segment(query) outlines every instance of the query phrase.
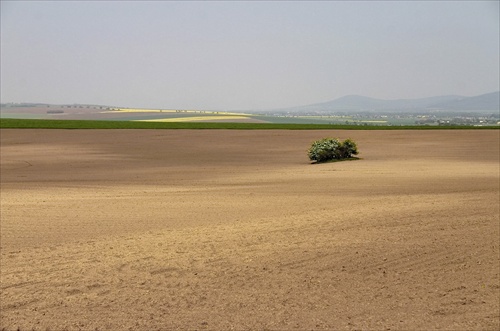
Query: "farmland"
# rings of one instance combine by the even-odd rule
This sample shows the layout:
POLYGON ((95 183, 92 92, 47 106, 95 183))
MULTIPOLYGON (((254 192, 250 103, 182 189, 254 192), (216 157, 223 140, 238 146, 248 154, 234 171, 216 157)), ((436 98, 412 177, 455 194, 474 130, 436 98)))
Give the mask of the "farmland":
POLYGON ((230 123, 169 123, 110 121, 1 121, 1 175, 1 327, 8 329, 116 330, 121 329, 379 329, 499 329, 499 171, 500 130, 341 130, 337 127, 294 130, 276 130, 259 123, 231 123, 236 126, 253 125, 252 130, 229 130, 219 127, 230 123), (354 139, 358 144, 360 161, 310 165, 305 152, 312 141, 325 136, 354 139), (173 125, 219 125, 218 130, 169 130, 173 125), (104 122, 123 129, 95 130, 90 127, 104 122), (73 130, 28 128, 45 124, 52 128, 74 125, 73 130), (143 125, 164 130, 145 130, 117 126, 122 125, 143 125), (28 123, 23 129, 7 129, 8 124, 28 123))
POLYGON ((215 111, 197 110, 153 109, 126 108, 88 105, 46 105, 42 104, 22 105, 3 104, 0 110, 0 119, 34 119, 57 120, 89 120, 114 121, 179 122, 238 123, 256 124, 260 123, 305 125, 310 124, 344 126, 411 126, 416 127, 429 126, 433 127, 442 125, 447 126, 460 126, 498 127, 498 112, 493 112, 482 114, 452 113, 384 113, 372 112, 350 113, 298 113, 256 111, 248 112, 215 111))

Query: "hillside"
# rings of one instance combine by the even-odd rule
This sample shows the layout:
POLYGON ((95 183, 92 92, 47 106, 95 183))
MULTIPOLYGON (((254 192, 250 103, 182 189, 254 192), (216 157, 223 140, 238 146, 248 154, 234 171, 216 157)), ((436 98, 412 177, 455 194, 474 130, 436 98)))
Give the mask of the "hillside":
POLYGON ((498 111, 499 109, 500 92, 496 92, 490 93, 477 96, 461 98, 461 99, 449 101, 450 102, 440 104, 436 104, 436 107, 451 110, 465 110, 463 111, 472 110, 479 110, 498 111))
POLYGON ((307 112, 344 112, 367 111, 409 112, 410 111, 434 110, 449 111, 467 111, 478 112, 485 111, 492 112, 499 111, 500 107, 500 91, 476 96, 468 97, 456 95, 449 95, 415 99, 406 99, 386 100, 357 95, 351 95, 342 97, 331 101, 296 107, 277 109, 273 111, 298 113, 307 112))

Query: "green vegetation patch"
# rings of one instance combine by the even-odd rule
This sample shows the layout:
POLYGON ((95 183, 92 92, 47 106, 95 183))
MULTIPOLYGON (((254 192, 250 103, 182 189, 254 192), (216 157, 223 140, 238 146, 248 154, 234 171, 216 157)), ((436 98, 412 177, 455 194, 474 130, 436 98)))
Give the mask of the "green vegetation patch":
POLYGON ((357 144, 351 139, 347 139, 342 142, 337 138, 325 138, 318 140, 314 141, 308 151, 308 156, 311 161, 315 161, 316 163, 320 163, 332 161, 339 161, 351 159, 360 152, 358 152, 357 144))
POLYGON ((401 129, 422 130, 451 129, 499 129, 500 127, 460 126, 391 126, 377 125, 369 126, 328 124, 272 123, 235 123, 223 122, 219 123, 195 122, 145 122, 123 121, 105 121, 83 120, 56 120, 34 119, 22 119, 0 118, 0 128, 7 128, 68 129, 228 129, 251 130, 268 130, 272 129, 287 130, 329 130, 333 129, 348 130, 403 130, 401 129))

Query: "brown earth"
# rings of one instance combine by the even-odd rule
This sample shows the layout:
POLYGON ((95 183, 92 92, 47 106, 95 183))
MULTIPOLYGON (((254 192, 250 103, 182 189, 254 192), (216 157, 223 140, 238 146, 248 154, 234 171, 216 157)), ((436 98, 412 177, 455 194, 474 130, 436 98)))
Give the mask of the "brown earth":
POLYGON ((225 330, 353 329, 388 330, 442 329, 449 330, 499 330, 500 322, 499 130, 369 131, 91 130, 1 130, 1 330, 159 330, 172 329, 225 330), (310 165, 305 152, 313 140, 329 136, 354 139, 358 144, 362 160, 310 165))

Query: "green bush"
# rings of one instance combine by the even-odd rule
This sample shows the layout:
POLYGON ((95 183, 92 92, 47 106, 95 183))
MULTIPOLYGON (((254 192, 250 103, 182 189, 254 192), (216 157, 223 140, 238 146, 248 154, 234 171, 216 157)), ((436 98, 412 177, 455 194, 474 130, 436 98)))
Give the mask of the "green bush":
POLYGON ((309 148, 308 153, 309 159, 318 163, 334 160, 341 160, 346 159, 353 158, 353 156, 358 154, 357 146, 355 142, 351 139, 347 139, 341 142, 336 138, 324 138, 313 142, 311 147, 309 148))
POLYGON ((342 158, 352 158, 353 156, 358 154, 358 151, 356 143, 351 139, 346 139, 341 145, 340 149, 342 158))

